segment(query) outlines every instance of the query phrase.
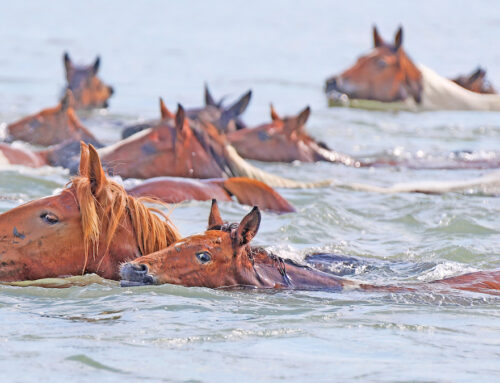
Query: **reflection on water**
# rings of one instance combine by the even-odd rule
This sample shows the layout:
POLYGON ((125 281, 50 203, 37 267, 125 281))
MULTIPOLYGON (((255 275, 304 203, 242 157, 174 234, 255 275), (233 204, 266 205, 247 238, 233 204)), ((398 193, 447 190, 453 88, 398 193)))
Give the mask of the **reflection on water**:
MULTIPOLYGON (((371 26, 375 21, 384 35, 390 36, 401 22, 405 28, 404 44, 411 57, 448 76, 470 71, 479 64, 486 67, 493 84, 500 85, 500 68, 493 38, 500 34, 497 3, 485 1, 470 6, 449 1, 416 3, 304 1, 238 2, 139 2, 128 5, 116 1, 75 3, 53 2, 51 7, 37 2, 8 3, 0 14, 2 51, 0 55, 0 123, 8 122, 56 103, 64 83, 62 53, 67 49, 76 61, 89 62, 100 53, 102 78, 116 89, 108 111, 82 114, 83 123, 105 142, 115 142, 126 124, 158 117, 157 98, 162 95, 172 110, 179 101, 189 107, 201 105, 203 83, 207 81, 216 95, 234 99, 251 87, 254 96, 244 119, 252 124, 268 121, 270 101, 283 114, 295 114, 309 103, 313 111, 308 128, 312 135, 336 150, 358 156, 384 155, 436 157, 456 151, 499 152, 500 135, 499 114, 466 112, 389 113, 327 108, 322 89, 324 79, 350 65, 358 55, 371 47, 371 26)), ((64 288, 0 286, 0 316, 3 326, 0 335, 0 375, 10 381, 197 381, 461 381, 498 381, 500 300, 493 296, 464 292, 418 291, 412 294, 230 291, 172 286, 121 288, 114 282, 91 279, 94 283, 64 288)), ((358 260, 323 267, 370 283, 412 283, 432 280, 475 270, 499 268, 500 200, 478 191, 434 195, 403 193, 384 194, 334 187, 311 190, 281 190, 297 208, 297 214, 274 215, 266 212, 255 244, 271 247, 275 253, 302 261, 306 253, 325 252, 348 255, 358 260)), ((488 171, 461 170, 357 169, 321 164, 256 164, 271 172, 303 180, 335 179, 339 184, 361 183, 382 186, 426 180, 453 181, 480 177, 488 171)), ((30 200, 53 193, 68 181, 68 173, 61 169, 0 168, 0 212, 30 200)), ((176 207, 172 218, 185 236, 205 229, 209 202, 189 202, 176 207)), ((223 218, 237 222, 249 208, 232 203, 220 204, 223 218)))

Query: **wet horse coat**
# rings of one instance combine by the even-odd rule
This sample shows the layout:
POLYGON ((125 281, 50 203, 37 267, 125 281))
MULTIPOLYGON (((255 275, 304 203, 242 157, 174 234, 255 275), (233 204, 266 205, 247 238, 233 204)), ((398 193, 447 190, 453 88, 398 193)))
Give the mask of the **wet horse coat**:
POLYGON ((139 185, 127 190, 130 195, 152 197, 167 203, 177 203, 188 200, 194 200, 203 201, 215 199, 222 201, 232 201, 232 196, 236 197, 237 201, 242 204, 249 205, 256 205, 265 210, 269 210, 282 213, 295 211, 292 205, 285 200, 280 194, 267 185, 262 182, 242 177, 238 177, 226 179, 212 179, 200 180, 180 178, 164 177, 150 179, 139 185))
POLYGON ((121 269, 122 286, 171 283, 190 287, 195 286, 215 288, 231 288, 246 287, 250 288, 342 291, 355 289, 373 291, 401 292, 429 288, 450 288, 495 294, 500 294, 500 271, 472 273, 416 286, 381 286, 366 284, 342 278, 280 258, 263 249, 249 246, 251 241, 257 233, 261 219, 260 210, 256 207, 237 224, 225 224, 222 220, 216 202, 213 201, 208 223, 208 230, 203 234, 187 237, 158 252, 141 257, 123 265, 121 269))
POLYGON ((69 89, 59 104, 55 107, 45 109, 35 114, 25 117, 18 121, 8 124, 7 129, 8 139, 12 141, 17 140, 25 141, 35 145, 46 146, 55 145, 67 140, 82 140, 88 142, 95 142, 96 138, 88 129, 84 127, 78 118, 72 106, 73 95, 69 89))
POLYGON ((167 217, 160 218, 158 210, 146 207, 142 201, 152 201, 145 199, 137 199, 128 195, 120 185, 106 178, 95 149, 82 144, 80 168, 80 176, 72 179, 71 184, 59 194, 30 202, 0 214, 0 281, 30 280, 88 273, 96 273, 105 278, 118 279, 118 266, 125 261, 163 248, 180 238, 175 228, 167 217))
POLYGON ((308 135, 305 129, 305 125, 310 115, 310 109, 308 106, 296 116, 281 118, 271 105, 271 114, 272 122, 268 124, 264 124, 254 128, 247 128, 228 133, 227 136, 228 140, 241 156, 244 158, 268 162, 291 162, 296 161, 307 162, 326 161, 336 163, 341 163, 350 166, 360 166, 359 162, 348 155, 333 151, 324 144, 316 141, 308 135))
POLYGON ((67 82, 66 89, 72 91, 74 98, 72 106, 76 109, 106 108, 108 105, 108 100, 114 92, 113 88, 103 83, 101 79, 97 75, 100 65, 100 57, 97 57, 95 61, 90 65, 75 65, 70 58, 69 54, 65 52, 63 58, 66 78, 67 82))

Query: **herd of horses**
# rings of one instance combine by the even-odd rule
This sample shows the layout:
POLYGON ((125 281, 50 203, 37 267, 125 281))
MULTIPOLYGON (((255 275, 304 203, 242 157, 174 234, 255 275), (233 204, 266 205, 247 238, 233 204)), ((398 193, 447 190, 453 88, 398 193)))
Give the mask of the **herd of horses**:
MULTIPOLYGON (((262 210, 293 214, 295 208, 274 189, 326 187, 331 181, 303 182, 267 173, 246 159, 270 162, 311 162, 324 161, 351 167, 393 166, 413 168, 480 169, 500 167, 499 158, 483 159, 458 154, 442 164, 387 158, 364 159, 338 152, 310 136, 305 129, 311 110, 307 106, 295 116, 282 117, 271 104, 270 121, 255 127, 247 126, 241 116, 252 98, 249 90, 231 105, 215 98, 205 85, 205 106, 188 109, 179 104, 174 114, 160 98, 159 119, 125 127, 120 141, 106 147, 78 118, 78 111, 105 107, 115 91, 98 77, 100 59, 87 66, 77 66, 65 52, 64 61, 67 84, 63 96, 57 105, 7 125, 0 146, 0 165, 57 166, 67 168, 73 174, 70 182, 59 194, 26 203, 0 215, 0 281, 9 282, 95 273, 104 278, 121 281, 122 287, 165 283, 216 288, 319 289, 339 291, 352 289, 395 292, 427 289, 442 290, 449 288, 494 294, 500 294, 500 271, 477 272, 428 283, 404 286, 364 284, 282 258, 264 249, 251 246, 251 241, 258 232, 262 210), (183 238, 164 210, 165 204, 182 202, 188 200, 213 200, 206 233, 183 238), (216 201, 231 201, 234 197, 239 203, 255 207, 237 224, 222 221, 216 201), (127 190, 110 175, 144 180, 127 190), (12 141, 23 141, 30 145, 13 145, 12 141)), ((374 47, 372 52, 360 58, 352 68, 327 80, 325 90, 329 101, 335 105, 384 109, 434 110, 439 109, 466 109, 491 110, 500 109, 500 99, 480 68, 469 75, 446 81, 426 67, 415 65, 403 49, 403 31, 399 28, 393 44, 386 43, 373 28, 374 47)))

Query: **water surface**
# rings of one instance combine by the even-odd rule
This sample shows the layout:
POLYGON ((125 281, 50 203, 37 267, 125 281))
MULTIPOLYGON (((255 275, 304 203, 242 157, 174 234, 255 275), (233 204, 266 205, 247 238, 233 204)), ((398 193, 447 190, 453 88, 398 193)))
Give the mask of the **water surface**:
MULTIPOLYGON (((157 98, 161 95, 173 110, 178 101, 189 107, 202 104, 202 85, 207 80, 214 94, 234 99, 251 87, 254 96, 244 119, 254 125, 268 120, 270 101, 281 114, 293 114, 310 104, 313 111, 308 127, 311 134, 339 151, 357 155, 385 154, 442 156, 454 150, 498 151, 500 144, 500 114, 472 112, 386 113, 327 108, 322 89, 324 79, 348 66, 371 46, 371 25, 376 21, 382 34, 389 40, 400 23, 405 27, 404 43, 410 56, 447 76, 470 71, 478 64, 485 66, 494 85, 500 86, 500 54, 495 40, 500 34, 500 10, 497 2, 425 1, 420 2, 264 1, 223 1, 149 2, 89 1, 80 4, 56 1, 45 4, 30 2, 1 2, 0 21, 0 121, 6 123, 55 103, 64 84, 62 54, 67 49, 75 61, 86 62, 101 54, 102 77, 117 89, 107 112, 82 115, 83 122, 102 140, 113 142, 125 124, 158 116, 157 98)), ((462 292, 440 294, 423 291, 409 294, 365 293, 284 292, 270 293, 214 290, 173 286, 124 288, 114 283, 62 289, 0 286, 0 375, 3 381, 219 381, 348 381, 393 382, 410 381, 497 382, 500 377, 500 301, 494 296, 462 292)), ((363 258, 367 261, 352 268, 350 278, 376 283, 414 283, 500 266, 500 200, 476 190, 442 195, 404 194, 386 195, 352 191, 344 187, 315 190, 280 190, 297 208, 298 214, 276 215, 265 212, 256 244, 272 248, 278 254, 298 260, 311 251, 331 251, 363 258)), ((346 183, 362 182, 381 186, 421 180, 455 180, 481 176, 484 171, 422 171, 398 169, 354 169, 322 164, 257 164, 270 172, 298 179, 317 180, 331 178, 346 183)), ((52 194, 66 183, 69 175, 62 169, 33 170, 20 167, 0 170, 0 212, 29 200, 52 194)), ((210 203, 190 202, 177 206, 172 218, 186 236, 204 230, 210 203)), ((238 221, 250 209, 233 203, 223 203, 221 209, 224 219, 238 221)))

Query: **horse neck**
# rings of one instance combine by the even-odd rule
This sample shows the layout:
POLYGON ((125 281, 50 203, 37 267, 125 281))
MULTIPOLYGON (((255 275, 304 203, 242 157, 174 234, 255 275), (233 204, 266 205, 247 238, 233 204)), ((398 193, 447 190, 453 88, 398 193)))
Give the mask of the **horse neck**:
POLYGON ((352 288, 357 288, 358 284, 349 280, 345 280, 330 274, 325 273, 280 257, 273 254, 261 248, 252 248, 249 253, 254 272, 253 278, 258 281, 257 287, 270 288, 299 289, 322 289, 341 290, 348 286, 352 288))
POLYGON ((431 69, 423 65, 417 66, 422 74, 423 90, 421 108, 427 110, 500 110, 500 95, 488 94, 481 94, 472 92, 460 86, 452 81, 441 76, 431 69))

